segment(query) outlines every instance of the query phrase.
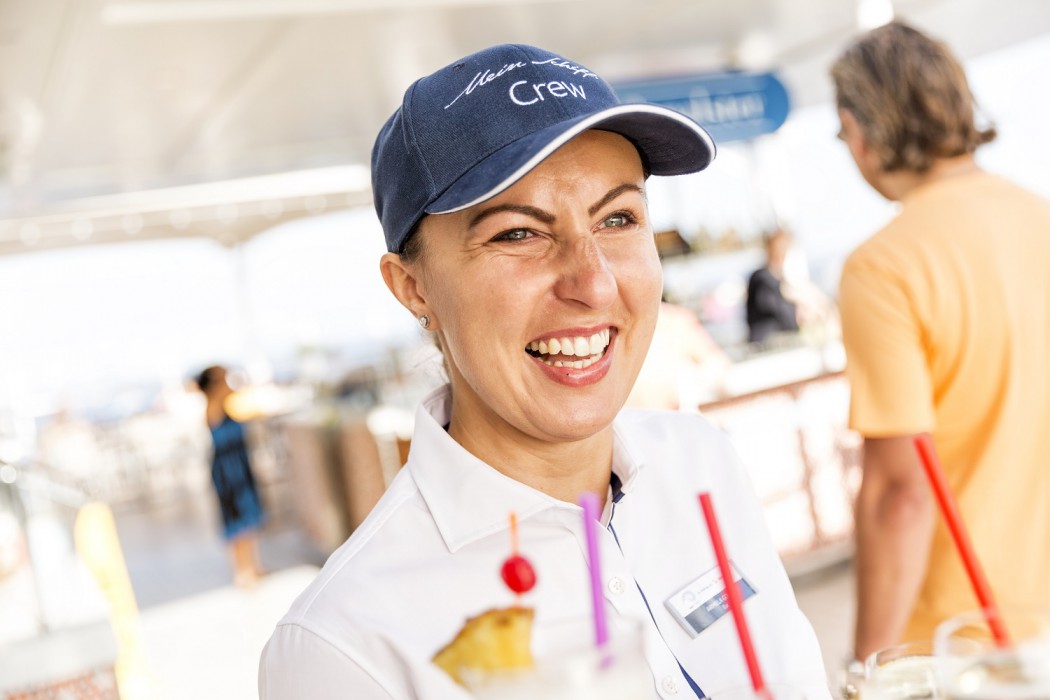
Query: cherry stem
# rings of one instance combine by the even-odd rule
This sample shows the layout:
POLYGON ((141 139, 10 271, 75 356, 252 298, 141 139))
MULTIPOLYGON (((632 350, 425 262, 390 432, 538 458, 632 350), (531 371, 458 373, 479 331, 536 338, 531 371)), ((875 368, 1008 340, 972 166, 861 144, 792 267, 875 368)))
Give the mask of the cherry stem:
POLYGON ((509 514, 511 544, 512 556, 518 556, 518 533, 516 513, 512 512, 509 514))

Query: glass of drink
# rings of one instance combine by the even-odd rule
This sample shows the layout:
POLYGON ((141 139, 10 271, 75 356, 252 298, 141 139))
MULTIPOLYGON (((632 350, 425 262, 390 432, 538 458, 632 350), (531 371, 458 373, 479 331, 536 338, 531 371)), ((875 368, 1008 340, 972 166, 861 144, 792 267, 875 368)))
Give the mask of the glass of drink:
POLYGON ((461 671, 464 683, 478 700, 634 700, 656 697, 655 685, 645 657, 642 627, 636 622, 613 624, 610 620, 609 641, 602 649, 596 648, 592 623, 589 618, 551 625, 538 624, 533 632, 533 652, 536 662, 533 668, 492 672, 482 672, 466 669, 461 671))
POLYGON ((939 698, 938 685, 937 660, 933 652, 933 643, 929 639, 899 644, 873 653, 865 661, 865 673, 860 692, 860 700, 927 700, 939 698))
POLYGON ((710 700, 806 700, 806 693, 798 687, 780 684, 768 684, 763 693, 756 692, 752 686, 740 686, 711 693, 710 700))
POLYGON ((956 616, 938 626, 935 636, 935 651, 940 661, 939 669, 942 694, 947 700, 1050 700, 1050 610, 1008 611, 995 613, 1008 639, 1001 644, 994 636, 984 613, 977 611, 956 616))

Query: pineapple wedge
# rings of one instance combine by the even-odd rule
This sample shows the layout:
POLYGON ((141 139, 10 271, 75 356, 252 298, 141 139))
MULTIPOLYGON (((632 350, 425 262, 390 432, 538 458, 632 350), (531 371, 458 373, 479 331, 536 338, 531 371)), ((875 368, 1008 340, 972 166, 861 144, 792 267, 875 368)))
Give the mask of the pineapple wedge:
POLYGON ((481 672, 528 668, 534 665, 531 649, 531 635, 534 612, 531 608, 513 607, 489 610, 466 621, 456 637, 433 656, 433 662, 444 670, 458 683, 463 685, 461 671, 467 669, 481 672))

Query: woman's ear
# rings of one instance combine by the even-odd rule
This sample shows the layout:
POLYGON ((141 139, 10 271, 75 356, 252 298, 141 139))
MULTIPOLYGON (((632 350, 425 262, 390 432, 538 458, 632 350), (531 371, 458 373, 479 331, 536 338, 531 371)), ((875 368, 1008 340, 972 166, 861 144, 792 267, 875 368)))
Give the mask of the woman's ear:
POLYGON ((388 252, 383 255, 380 262, 380 268, 382 276, 388 288, 398 301, 417 318, 429 313, 427 303, 424 296, 418 269, 411 268, 403 262, 398 254, 388 252))

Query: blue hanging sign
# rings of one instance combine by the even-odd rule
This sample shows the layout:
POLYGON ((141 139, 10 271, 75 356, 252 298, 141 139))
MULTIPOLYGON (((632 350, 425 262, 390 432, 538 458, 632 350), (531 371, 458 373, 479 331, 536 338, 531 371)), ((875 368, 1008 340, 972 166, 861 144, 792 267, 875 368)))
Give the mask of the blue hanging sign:
POLYGON ((724 72, 662 79, 654 79, 617 83, 612 85, 622 102, 647 102, 675 109, 688 115, 706 128, 717 143, 740 140, 747 140, 775 131, 785 122, 789 109, 789 98, 785 87, 773 73, 724 72))

